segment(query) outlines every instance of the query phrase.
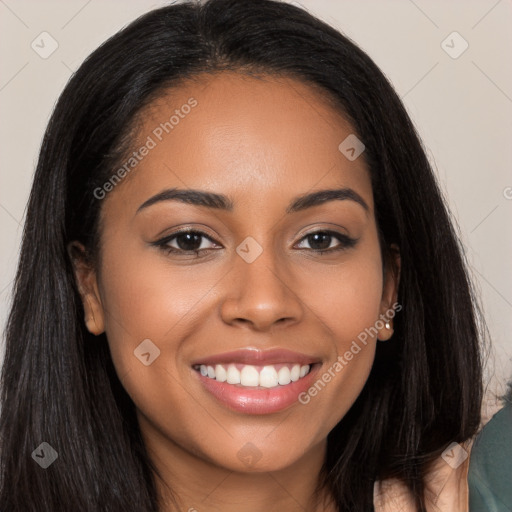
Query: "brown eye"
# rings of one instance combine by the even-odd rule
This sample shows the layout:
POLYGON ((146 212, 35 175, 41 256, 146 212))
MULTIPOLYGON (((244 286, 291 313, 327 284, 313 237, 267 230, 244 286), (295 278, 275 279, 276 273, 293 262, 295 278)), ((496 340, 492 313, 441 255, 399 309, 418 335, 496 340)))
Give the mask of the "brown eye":
POLYGON ((349 237, 341 233, 323 230, 306 235, 302 240, 307 242, 311 247, 305 249, 321 253, 324 252, 331 252, 352 247, 356 244, 357 240, 349 237), (333 246, 332 243, 334 240, 338 240, 338 244, 333 246))
POLYGON ((183 230, 167 236, 151 244, 157 246, 168 253, 185 254, 193 253, 197 254, 201 252, 219 247, 205 232, 193 230, 183 230), (207 241, 211 242, 209 247, 207 241))
POLYGON ((199 250, 202 240, 203 236, 195 232, 191 232, 187 233, 182 233, 174 237, 177 245, 179 249, 186 251, 194 251, 199 250))
POLYGON ((312 249, 319 250, 325 250, 331 247, 331 241, 333 240, 333 236, 327 233, 322 232, 318 232, 307 236, 306 238, 312 249))

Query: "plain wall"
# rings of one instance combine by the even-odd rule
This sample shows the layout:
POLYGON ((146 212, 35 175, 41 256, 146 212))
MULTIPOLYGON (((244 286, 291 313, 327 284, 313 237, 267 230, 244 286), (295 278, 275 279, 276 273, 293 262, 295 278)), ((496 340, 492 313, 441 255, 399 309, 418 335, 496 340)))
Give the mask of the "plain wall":
MULTIPOLYGON (((487 374, 490 380, 487 412, 497 406, 491 394, 504 392, 504 383, 512 374, 512 172, 512 69, 510 65, 512 49, 512 3, 506 0, 475 1, 407 0, 386 1, 302 0, 300 4, 353 39, 372 57, 396 88, 419 131, 459 227, 474 280, 480 292, 493 343, 487 374), (469 45, 465 52, 453 59, 465 43, 457 36, 449 35, 457 31, 469 45)), ((43 133, 53 107, 70 75, 99 44, 136 17, 166 2, 77 0, 68 1, 5 0, 0 3, 0 111, 2 121, 0 125, 0 329, 4 328, 11 299, 11 288, 17 262, 27 199, 43 133), (32 41, 49 49, 50 39, 41 44, 41 32, 48 32, 58 43, 58 49, 45 60, 31 48, 32 41)))

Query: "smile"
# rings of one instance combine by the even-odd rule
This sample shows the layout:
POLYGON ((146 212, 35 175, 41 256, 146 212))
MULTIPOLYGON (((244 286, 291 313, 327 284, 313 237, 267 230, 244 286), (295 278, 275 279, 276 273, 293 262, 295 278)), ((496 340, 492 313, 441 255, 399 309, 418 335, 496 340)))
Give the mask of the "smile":
POLYGON ((302 365, 291 363, 284 363, 272 365, 261 366, 238 364, 230 363, 232 364, 218 364, 214 366, 206 365, 196 365, 194 369, 200 372, 202 376, 221 382, 226 382, 232 385, 237 385, 245 387, 253 387, 272 388, 289 385, 292 382, 296 382, 307 375, 310 371, 311 365, 302 365))
POLYGON ((299 353, 284 349, 260 350, 252 348, 246 348, 241 350, 208 356, 196 360, 191 363, 193 374, 197 376, 202 388, 216 403, 224 406, 233 411, 246 414, 267 414, 276 413, 295 405, 303 406, 297 398, 314 383, 315 377, 322 365, 321 359, 315 356, 299 353))

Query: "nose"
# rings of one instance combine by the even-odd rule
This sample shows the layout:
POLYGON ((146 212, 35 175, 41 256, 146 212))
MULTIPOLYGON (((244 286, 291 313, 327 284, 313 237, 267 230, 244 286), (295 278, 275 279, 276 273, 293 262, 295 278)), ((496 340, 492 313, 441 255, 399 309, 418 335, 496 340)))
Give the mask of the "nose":
POLYGON ((300 291, 293 288, 293 276, 289 269, 284 268, 285 262, 276 263, 272 250, 264 250, 260 256, 252 263, 248 263, 237 255, 234 263, 235 267, 228 277, 225 298, 221 305, 221 315, 224 322, 231 325, 246 325, 257 331, 264 331, 278 325, 291 325, 301 321, 304 313, 304 306, 300 296, 300 291))

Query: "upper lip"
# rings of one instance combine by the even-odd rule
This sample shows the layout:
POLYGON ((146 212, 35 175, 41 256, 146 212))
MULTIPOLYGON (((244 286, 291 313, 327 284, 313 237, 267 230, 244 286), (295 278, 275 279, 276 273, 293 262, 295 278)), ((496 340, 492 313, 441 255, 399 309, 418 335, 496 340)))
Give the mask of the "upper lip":
POLYGON ((313 364, 321 361, 317 357, 280 348, 265 350, 261 350, 249 347, 234 351, 222 353, 204 357, 196 360, 192 362, 192 366, 199 365, 209 365, 233 363, 252 365, 269 365, 281 363, 294 363, 302 365, 313 364))

